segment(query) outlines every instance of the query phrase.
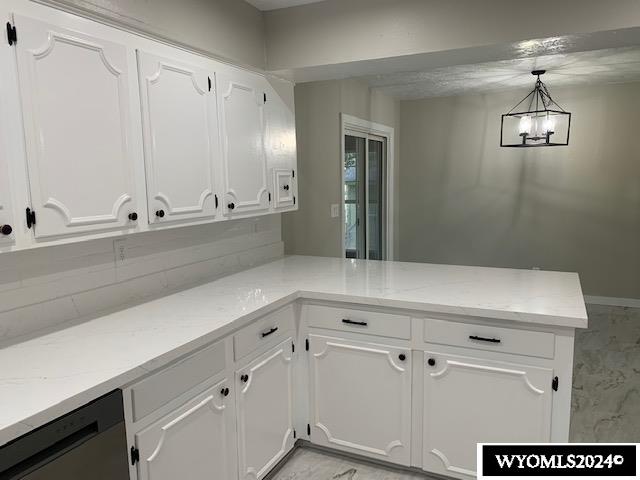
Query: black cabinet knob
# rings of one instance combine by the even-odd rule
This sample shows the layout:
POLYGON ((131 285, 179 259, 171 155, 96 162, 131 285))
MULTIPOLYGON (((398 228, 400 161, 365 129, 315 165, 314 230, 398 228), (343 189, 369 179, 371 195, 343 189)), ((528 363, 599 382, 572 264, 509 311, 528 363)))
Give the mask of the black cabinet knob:
POLYGON ((130 221, 137 221, 138 217, 138 214, 135 212, 133 212, 129 214, 128 217, 130 221))
POLYGON ((435 366, 436 362, 437 361, 433 358, 429 358, 427 362, 429 366, 435 366))
POLYGON ((166 215, 165 214, 164 210, 161 209, 155 212, 155 213, 157 217, 162 218, 166 215))
POLYGON ((283 188, 286 192, 287 191, 290 189, 289 185, 284 185, 283 188))
POLYGON ((399 357, 398 355, 399 360, 404 362, 406 359, 406 355, 404 354, 399 354, 399 357))
POLYGON ((222 387, 221 394, 222 396, 227 397, 229 394, 229 388, 225 388, 227 387, 223 388, 222 387))
POLYGON ((244 383, 248 382, 249 376, 247 374, 243 374, 242 376, 241 374, 241 378, 240 376, 242 382, 244 383))
POLYGON ((233 210, 235 208, 235 204, 232 202, 228 204, 228 208, 229 210, 233 210))
POLYGON ((0 228, 0 232, 4 235, 9 235, 12 233, 12 229, 11 225, 5 224, 0 228))

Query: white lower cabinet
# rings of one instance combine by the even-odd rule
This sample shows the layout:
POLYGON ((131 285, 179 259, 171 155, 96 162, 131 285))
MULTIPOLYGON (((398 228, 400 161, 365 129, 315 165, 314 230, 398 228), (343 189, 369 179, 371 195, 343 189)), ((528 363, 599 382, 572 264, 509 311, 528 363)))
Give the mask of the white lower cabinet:
POLYGON ((505 442, 549 442, 550 438, 553 370, 516 363, 497 361, 454 355, 425 352, 424 378, 423 457, 424 470, 440 474, 464 478, 476 475, 476 443, 505 442))
POLYGON ((309 368, 311 441, 316 444, 399 464, 410 465, 411 411, 411 358, 410 349, 318 335, 310 335, 309 368))
POLYGON ((568 412, 571 356, 557 357, 554 337, 556 332, 531 329, 508 331, 487 325, 451 323, 451 331, 441 320, 426 322, 427 332, 404 312, 360 311, 349 305, 317 306, 290 304, 195 352, 125 389, 127 428, 135 466, 131 467, 132 480, 262 480, 293 447, 297 438, 309 440, 312 444, 399 465, 419 467, 430 473, 466 479, 476 475, 476 443, 562 442, 568 435, 568 421, 558 420, 558 409, 568 412), (518 346, 530 355, 510 353, 518 346), (418 343, 425 337, 442 343, 418 343), (372 333, 365 334, 351 331, 357 327, 372 333))
POLYGON ((293 417, 293 364, 292 339, 289 338, 236 372, 238 449, 239 473, 240 479, 262 479, 294 446, 293 417))
POLYGON ((234 412, 233 397, 230 393, 229 382, 223 380, 200 394, 184 405, 153 423, 135 435, 135 442, 139 452, 138 480, 214 480, 231 479, 234 471, 235 453, 233 446, 234 424, 234 412))

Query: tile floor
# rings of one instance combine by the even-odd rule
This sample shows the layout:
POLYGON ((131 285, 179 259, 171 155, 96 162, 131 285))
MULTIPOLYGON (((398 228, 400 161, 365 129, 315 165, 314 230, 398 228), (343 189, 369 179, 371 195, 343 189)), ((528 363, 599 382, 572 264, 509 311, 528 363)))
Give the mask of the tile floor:
POLYGON ((430 476, 368 464, 306 448, 301 448, 296 451, 282 468, 270 480, 434 480, 430 476))
POLYGON ((576 331, 570 438, 571 442, 640 442, 640 308, 634 308, 588 305, 589 329, 576 331))

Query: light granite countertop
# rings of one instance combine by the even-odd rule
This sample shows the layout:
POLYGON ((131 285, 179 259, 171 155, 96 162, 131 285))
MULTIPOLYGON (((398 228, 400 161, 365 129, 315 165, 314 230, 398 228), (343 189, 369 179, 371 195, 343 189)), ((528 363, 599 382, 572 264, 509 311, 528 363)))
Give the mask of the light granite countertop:
POLYGON ((0 349, 0 445, 5 443, 153 370, 163 366, 192 350, 218 339, 247 324, 263 314, 299 298, 348 302, 429 312, 496 318, 511 322, 524 322, 558 327, 583 328, 587 327, 587 316, 578 275, 571 273, 411 263, 369 261, 314 257, 291 256, 193 288, 106 315, 0 349))

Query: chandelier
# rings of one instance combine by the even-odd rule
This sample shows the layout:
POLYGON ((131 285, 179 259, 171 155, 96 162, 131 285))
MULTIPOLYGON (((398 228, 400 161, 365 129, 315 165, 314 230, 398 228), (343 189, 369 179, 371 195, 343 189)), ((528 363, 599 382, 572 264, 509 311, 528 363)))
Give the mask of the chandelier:
POLYGON ((537 79, 533 90, 507 113, 502 115, 500 145, 502 147, 531 147, 564 146, 568 145, 571 117, 571 113, 567 112, 553 100, 545 84, 541 81, 540 76, 544 74, 546 70, 535 70, 531 72, 537 79))

